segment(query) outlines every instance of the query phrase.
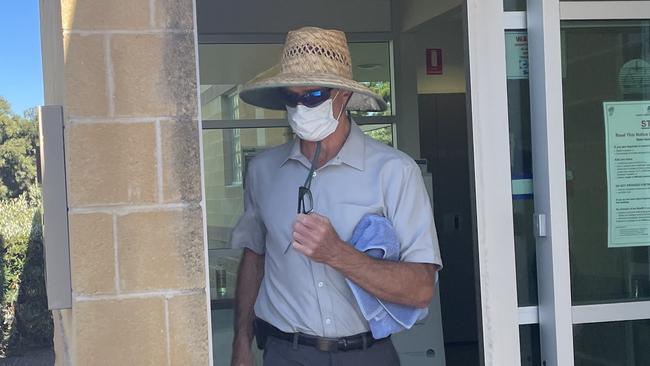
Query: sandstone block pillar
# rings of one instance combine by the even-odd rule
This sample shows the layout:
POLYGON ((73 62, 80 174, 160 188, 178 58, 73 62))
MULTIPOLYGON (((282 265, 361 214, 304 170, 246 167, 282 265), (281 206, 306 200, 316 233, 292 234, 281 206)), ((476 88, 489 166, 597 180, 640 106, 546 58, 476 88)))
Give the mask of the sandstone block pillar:
POLYGON ((206 279, 204 204, 201 185, 199 101, 197 95, 197 44, 193 0, 41 0, 41 16, 46 104, 63 104, 65 117, 65 140, 73 296, 73 309, 54 312, 56 365, 210 365, 209 308, 206 279))

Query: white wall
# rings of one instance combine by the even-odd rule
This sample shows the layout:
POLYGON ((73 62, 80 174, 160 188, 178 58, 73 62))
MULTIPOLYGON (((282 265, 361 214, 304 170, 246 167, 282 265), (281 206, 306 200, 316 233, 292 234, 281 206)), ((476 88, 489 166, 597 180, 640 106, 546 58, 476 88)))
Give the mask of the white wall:
POLYGON ((414 30, 416 41, 416 46, 413 57, 416 61, 417 85, 417 94, 464 93, 466 88, 465 79, 465 67, 462 16, 461 8, 458 7, 440 16, 425 22, 414 30), (443 75, 427 75, 425 52, 426 48, 441 48, 443 53, 443 75))
POLYGON ((335 1, 299 0, 233 0, 229 1, 209 0, 197 0, 197 13, 199 29, 199 34, 258 33, 283 33, 307 25, 339 29, 349 32, 390 32, 391 27, 390 14, 390 0, 339 0, 335 1))
POLYGON ((400 1, 402 9, 401 14, 401 30, 406 31, 410 30, 420 24, 461 5, 461 0, 397 0, 395 1, 400 1))

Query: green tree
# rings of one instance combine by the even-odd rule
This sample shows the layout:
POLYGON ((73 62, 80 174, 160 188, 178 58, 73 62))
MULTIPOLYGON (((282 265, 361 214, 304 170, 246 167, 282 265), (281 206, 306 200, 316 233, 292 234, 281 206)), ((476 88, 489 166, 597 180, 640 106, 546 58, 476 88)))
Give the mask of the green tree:
POLYGON ((393 146, 393 141, 392 126, 387 126, 367 131, 366 132, 367 135, 378 141, 390 146, 393 146))
POLYGON ((23 192, 27 192, 31 185, 36 184, 36 165, 38 137, 37 125, 34 113, 26 113, 27 118, 21 117, 12 112, 9 102, 4 98, 0 97, 0 200, 19 197, 23 192))
POLYGON ((362 84, 368 87, 372 91, 378 95, 387 103, 388 107, 387 111, 379 112, 363 112, 362 115, 368 116, 387 115, 391 115, 391 83, 387 81, 374 81, 372 82, 362 82, 362 84))

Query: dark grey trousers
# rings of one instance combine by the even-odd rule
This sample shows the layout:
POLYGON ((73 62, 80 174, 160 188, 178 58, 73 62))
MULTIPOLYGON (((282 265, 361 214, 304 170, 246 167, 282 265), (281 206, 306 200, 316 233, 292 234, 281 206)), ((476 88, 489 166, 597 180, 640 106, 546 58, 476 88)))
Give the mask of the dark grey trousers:
POLYGON ((368 365, 377 366, 399 366, 400 362, 396 351, 390 339, 385 341, 374 344, 365 350, 353 350, 342 352, 323 352, 309 346, 299 345, 294 349, 292 343, 269 336, 266 343, 263 358, 263 366, 364 366, 368 365))

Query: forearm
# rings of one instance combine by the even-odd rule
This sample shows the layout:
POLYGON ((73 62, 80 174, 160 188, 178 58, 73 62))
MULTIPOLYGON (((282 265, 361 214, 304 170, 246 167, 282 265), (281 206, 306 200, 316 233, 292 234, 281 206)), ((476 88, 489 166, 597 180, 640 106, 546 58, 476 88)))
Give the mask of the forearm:
POLYGON ((422 308, 428 306, 434 291, 436 266, 432 264, 397 262, 376 259, 358 251, 346 243, 342 244, 336 255, 329 265, 338 270, 346 277, 376 297, 386 301, 422 308))
POLYGON ((244 249, 238 271, 235 296, 234 335, 234 344, 249 347, 253 337, 254 306, 264 272, 264 255, 260 255, 248 249, 244 249))

